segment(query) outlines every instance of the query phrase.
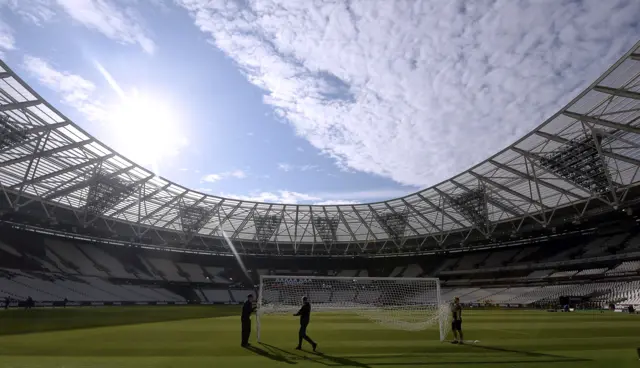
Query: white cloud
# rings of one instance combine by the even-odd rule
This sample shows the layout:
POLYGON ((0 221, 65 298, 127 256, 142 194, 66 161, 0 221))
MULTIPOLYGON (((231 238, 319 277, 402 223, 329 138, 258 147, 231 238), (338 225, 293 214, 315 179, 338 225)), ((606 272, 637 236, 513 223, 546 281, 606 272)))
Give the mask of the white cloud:
POLYGON ((3 52, 6 51, 15 49, 15 39, 13 35, 13 31, 11 27, 5 23, 0 18, 0 57, 3 57, 3 52))
MULTIPOLYGON (((52 21, 60 14, 64 14, 85 27, 96 31, 111 39, 123 44, 132 44, 137 45, 144 51, 150 54, 154 53, 156 47, 154 42, 149 36, 147 31, 142 25, 143 21, 132 6, 133 2, 108 0, 4 0, 6 6, 24 19, 39 26, 52 21)), ((4 2, 0 0, 0 7, 4 2)))
POLYGON ((325 200, 327 201, 323 201, 312 203, 315 205, 352 205, 361 203, 362 202, 351 200, 325 200))
POLYGON ((285 163, 278 163, 277 168, 278 166, 278 170, 286 172, 295 171, 309 171, 313 170, 320 171, 319 167, 316 165, 296 165, 285 163))
POLYGON ((107 0, 57 0, 58 4, 64 8, 68 15, 78 22, 89 28, 96 30, 108 37, 119 42, 127 44, 138 44, 146 53, 153 53, 155 49, 155 43, 148 37, 146 33, 140 25, 141 19, 135 15, 132 8, 122 7, 115 3, 107 0))
POLYGON ((278 170, 285 171, 283 172, 288 172, 293 170, 293 166, 289 164, 285 163, 279 163, 278 166, 278 170))
POLYGON ((246 201, 260 202, 277 203, 296 204, 302 202, 318 201, 322 199, 308 194, 284 190, 280 190, 275 192, 257 192, 246 195, 229 194, 221 193, 220 195, 223 197, 246 201))
POLYGON ((14 12, 26 21, 34 24, 38 26, 42 26, 45 23, 52 21, 56 15, 55 6, 55 2, 51 0, 0 0, 0 6, 5 5, 14 12))
POLYGON ((377 1, 365 0, 345 2, 301 1, 238 1, 177 0, 189 12, 200 29, 210 35, 215 45, 236 61, 246 72, 249 80, 267 92, 266 101, 315 147, 335 158, 338 163, 355 170, 383 175, 403 184, 424 186, 434 184, 478 162, 516 140, 553 113, 601 73, 636 41, 639 29, 640 2, 620 0, 548 1, 377 1))
POLYGON ((105 120, 106 112, 101 103, 92 95, 95 93, 96 87, 92 82, 78 75, 64 71, 58 71, 46 61, 42 59, 28 55, 23 58, 23 67, 42 84, 59 94, 63 103, 77 110, 84 115, 89 121, 98 122, 105 120))
POLYGON ((243 179, 247 177, 247 175, 244 171, 240 170, 230 171, 226 172, 210 174, 206 175, 202 178, 202 182, 210 182, 212 183, 231 178, 239 179, 243 179))
POLYGON ((375 190, 345 192, 304 193, 286 190, 270 191, 258 191, 245 195, 222 193, 219 196, 235 199, 247 201, 275 203, 296 204, 301 203, 319 205, 345 205, 362 203, 400 197, 411 193, 413 190, 383 189, 375 190))

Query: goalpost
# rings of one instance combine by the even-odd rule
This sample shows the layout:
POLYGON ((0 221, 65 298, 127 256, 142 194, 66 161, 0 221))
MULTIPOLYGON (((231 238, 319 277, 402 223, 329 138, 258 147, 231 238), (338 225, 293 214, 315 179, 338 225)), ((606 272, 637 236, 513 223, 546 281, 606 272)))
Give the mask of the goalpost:
POLYGON ((301 306, 301 298, 306 295, 312 305, 312 313, 321 312, 349 312, 366 318, 376 323, 395 329, 414 331, 424 330, 433 326, 438 326, 441 341, 445 340, 450 329, 450 305, 441 299, 439 278, 367 277, 294 276, 261 275, 257 303, 257 338, 260 342, 260 319, 262 315, 296 313, 301 306))

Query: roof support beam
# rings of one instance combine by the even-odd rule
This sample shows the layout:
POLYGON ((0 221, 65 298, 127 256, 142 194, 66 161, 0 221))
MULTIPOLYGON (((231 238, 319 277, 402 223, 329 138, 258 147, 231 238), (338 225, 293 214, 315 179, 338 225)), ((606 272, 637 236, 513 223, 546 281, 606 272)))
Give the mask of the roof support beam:
POLYGON ((417 194, 425 203, 429 204, 432 208, 441 213, 450 220, 455 223, 462 228, 466 228, 467 226, 463 224, 444 210, 422 195, 421 193, 417 193, 417 194))
POLYGON ((180 194, 175 196, 168 202, 159 207, 147 214, 143 217, 138 219, 137 223, 140 225, 141 224, 156 214, 160 211, 169 207, 174 203, 178 201, 184 197, 188 192, 188 189, 180 194))
POLYGON ((602 86, 597 86, 593 88, 596 91, 607 94, 615 96, 633 99, 640 100, 640 93, 632 91, 622 89, 618 89, 602 86))
MULTIPOLYGON (((143 202, 151 198, 171 185, 172 184, 168 183, 163 186, 156 189, 152 192, 144 196, 137 201, 133 202, 126 206, 117 210, 112 214, 108 217, 115 217, 126 211, 141 202, 143 202)), ((151 179, 154 175, 141 179, 140 183, 135 184, 138 185, 151 179)))
MULTIPOLYGON (((602 155, 609 157, 613 159, 625 162, 640 167, 640 160, 625 156, 609 151, 602 151, 602 155)), ((536 134, 547 139, 552 140, 559 143, 564 144, 568 143, 569 141, 568 139, 555 135, 544 132, 536 131, 536 134)))
POLYGON ((50 124, 38 126, 26 126, 24 133, 31 134, 36 134, 44 132, 49 132, 49 131, 64 127, 70 124, 66 120, 65 122, 50 124))
POLYGON ((615 122, 603 119, 585 115, 579 114, 572 112, 568 111, 564 111, 562 114, 573 119, 580 121, 607 127, 618 130, 636 134, 640 134, 640 128, 633 126, 622 124, 615 122))
POLYGON ((416 209, 416 208, 403 198, 401 198, 401 201, 410 209, 421 218, 424 220, 435 229, 439 232, 442 232, 442 230, 422 213, 416 209))
POLYGON ((47 174, 16 184, 10 187, 12 189, 25 185, 30 185, 38 183, 55 177, 61 175, 93 165, 107 160, 115 156, 115 153, 110 154, 102 157, 98 157, 82 163, 68 167, 64 169, 47 174))
POLYGON ((78 148, 93 142, 95 140, 92 138, 86 140, 67 145, 60 147, 54 148, 46 151, 42 151, 10 160, 5 161, 0 163, 0 167, 4 167, 17 164, 26 161, 36 158, 46 157, 62 152, 78 148))
MULTIPOLYGON (((220 219, 220 212, 218 209, 218 223, 214 228, 209 234, 210 235, 211 235, 216 232, 219 228, 223 231, 222 227, 225 222, 231 217, 242 204, 244 202, 240 201, 232 208, 230 212, 225 215, 223 219, 220 219)), ((222 206, 220 206, 219 209, 222 209, 222 206)))
POLYGON ((250 218, 253 218, 253 216, 257 208, 258 204, 259 203, 255 203, 249 213, 243 220, 240 225, 234 232, 232 235, 231 239, 236 239, 237 237, 244 228, 248 222, 250 218))
MULTIPOLYGON (((350 235, 353 242, 357 242, 358 240, 347 221, 342 211, 341 211, 339 206, 336 206, 337 211, 339 215, 339 217, 345 226, 350 235)), ((361 250, 363 249, 360 246, 361 250)))
MULTIPOLYGON (((376 242, 379 240, 370 227, 363 218, 360 214, 359 211, 356 210, 355 206, 351 205, 351 207, 353 211, 361 222, 365 227, 370 235, 373 237, 376 242)), ((374 216, 373 214, 372 212, 372 216, 374 216)))
MULTIPOLYGON (((513 209, 515 208, 508 207, 504 204, 492 198, 488 195, 486 195, 486 201, 499 208, 506 212, 510 213, 512 216, 517 217, 524 215, 524 213, 519 210, 513 209)), ((452 180, 449 181, 451 182, 458 187, 468 192, 472 191, 467 187, 463 185, 452 179, 452 180)))
POLYGON ((544 211, 549 210, 549 208, 542 203, 534 200, 503 185, 483 176, 471 171, 468 172, 479 180, 491 185, 504 191, 512 195, 517 197, 526 202, 533 205, 540 206, 544 211))
MULTIPOLYGON (((546 182, 542 179, 538 178, 539 185, 543 186, 579 200, 586 200, 587 198, 583 197, 565 189, 561 188, 557 186, 546 182)), ((488 160, 491 164, 501 169, 509 172, 531 181, 535 181, 535 178, 527 174, 500 163, 494 160, 488 160)), ((511 149, 527 157, 536 158, 535 154, 513 147, 511 149)), ((574 186, 573 184, 570 185, 574 186)))
MULTIPOLYGON (((470 218, 468 218, 467 214, 461 213, 459 211, 455 211, 457 212, 468 221, 470 225, 468 226, 461 224, 462 228, 470 228, 468 227, 474 228, 481 232, 483 235, 488 236, 489 234, 488 229, 483 229, 470 218)), ((443 198, 453 203, 453 198, 448 194, 444 192, 436 187, 432 188, 443 198)), ((456 182, 451 181, 456 185, 462 188, 466 192, 470 191, 469 189, 456 182)), ((488 218, 485 220, 488 221, 488 218)))
MULTIPOLYGON (((44 194, 44 199, 48 200, 69 194, 75 191, 91 185, 95 177, 95 174, 88 179, 74 185, 64 188, 59 191, 53 192, 48 194, 44 194)), ((133 169, 135 166, 129 166, 119 170, 109 174, 105 177, 110 178, 115 177, 128 171, 133 169)))
POLYGON ((0 112, 4 112, 6 111, 23 109, 41 104, 41 102, 37 100, 33 101, 28 101, 13 103, 11 103, 0 105, 0 112))
MULTIPOLYGON (((163 226, 163 228, 167 228, 171 225, 178 219, 180 218, 180 214, 179 213, 171 219, 168 223, 163 226)), ((203 196, 191 205, 192 206, 197 206, 208 197, 205 195, 203 195, 203 196)), ((213 207, 216 209, 217 209, 219 204, 220 204, 225 201, 224 200, 224 199, 213 207)), ((157 221, 152 225, 154 226, 159 221, 157 221)))
POLYGON ((640 61, 640 54, 638 53, 633 53, 635 54, 631 54, 630 57, 631 59, 636 61, 640 61))

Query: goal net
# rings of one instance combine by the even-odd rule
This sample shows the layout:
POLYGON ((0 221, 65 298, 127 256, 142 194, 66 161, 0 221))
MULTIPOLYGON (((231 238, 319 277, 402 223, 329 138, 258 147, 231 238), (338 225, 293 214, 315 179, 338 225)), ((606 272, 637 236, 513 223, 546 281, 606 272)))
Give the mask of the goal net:
POLYGON ((354 277, 288 276, 263 275, 260 279, 257 318, 257 336, 260 340, 260 317, 267 314, 287 314, 297 312, 301 305, 302 296, 308 296, 313 312, 344 312, 353 313, 390 328, 404 330, 417 331, 435 327, 439 328, 440 340, 444 341, 450 329, 450 305, 441 299, 439 278, 354 277))

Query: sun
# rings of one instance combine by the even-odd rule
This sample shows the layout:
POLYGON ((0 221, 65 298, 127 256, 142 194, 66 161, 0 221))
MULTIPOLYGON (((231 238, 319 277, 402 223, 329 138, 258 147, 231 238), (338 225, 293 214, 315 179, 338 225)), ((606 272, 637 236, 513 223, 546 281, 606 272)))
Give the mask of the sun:
POLYGON ((161 162, 166 158, 176 156, 181 148, 187 145, 184 126, 179 116, 171 106, 171 102, 151 93, 145 93, 137 90, 122 95, 118 102, 109 109, 108 129, 115 141, 119 151, 137 163, 150 168, 157 173, 161 162))

